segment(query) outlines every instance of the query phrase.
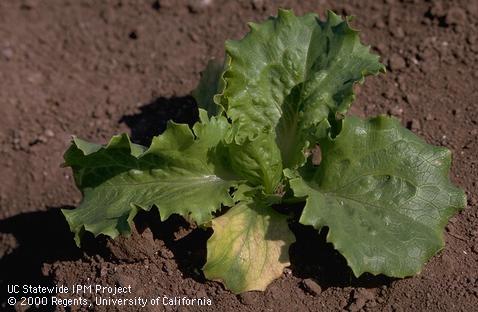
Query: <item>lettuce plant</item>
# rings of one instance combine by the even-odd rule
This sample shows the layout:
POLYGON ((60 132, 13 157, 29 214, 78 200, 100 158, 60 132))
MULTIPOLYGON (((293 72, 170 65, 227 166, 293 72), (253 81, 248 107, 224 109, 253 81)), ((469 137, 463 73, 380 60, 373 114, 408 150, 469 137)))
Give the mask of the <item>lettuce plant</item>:
POLYGON ((447 149, 430 145, 400 125, 396 119, 385 116, 364 119, 345 115, 355 97, 352 87, 366 76, 384 72, 384 67, 360 40, 357 31, 350 28, 348 22, 330 11, 324 22, 312 13, 297 18, 291 11, 280 10, 278 15, 260 24, 249 23, 250 31, 241 41, 226 41, 226 61, 209 63, 194 94, 199 106, 199 121, 191 128, 185 124, 169 123, 166 131, 153 139, 149 147, 133 144, 126 134, 115 136, 104 147, 75 138, 64 156, 66 165, 73 169, 76 184, 83 194, 83 200, 77 209, 63 211, 78 244, 84 231, 113 237, 129 234, 131 222, 138 211, 158 207, 162 221, 176 213, 204 227, 212 227, 213 233, 207 244, 207 261, 202 271, 208 279, 221 280, 234 294, 250 290, 262 290, 289 265, 288 248, 295 238, 288 226, 288 216, 275 211, 274 204, 305 202, 298 222, 318 229, 328 227, 327 240, 344 256, 356 276, 366 272, 397 277, 411 276, 419 273, 424 263, 444 246, 443 229, 450 217, 465 206, 464 192, 451 184, 448 177, 452 155, 447 149), (311 162, 310 151, 316 144, 320 146, 322 160, 318 165, 311 162))

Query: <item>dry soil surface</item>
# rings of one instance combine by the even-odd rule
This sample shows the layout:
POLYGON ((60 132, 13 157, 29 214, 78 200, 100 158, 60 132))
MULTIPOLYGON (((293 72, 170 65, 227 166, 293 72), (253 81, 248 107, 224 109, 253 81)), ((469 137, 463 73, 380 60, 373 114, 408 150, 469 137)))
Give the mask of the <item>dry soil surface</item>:
MULTIPOLYGON (((8 310, 6 287, 10 284, 74 284, 132 285, 133 297, 180 296, 211 298, 213 305, 204 307, 171 306, 147 307, 152 311, 444 311, 472 311, 478 309, 478 198, 476 193, 478 172, 478 1, 421 1, 417 0, 353 1, 231 1, 113 0, 109 1, 59 0, 1 0, 0 5, 0 256, 1 310, 8 310), (291 248, 292 266, 264 292, 249 292, 236 297, 217 282, 205 281, 200 269, 204 262, 206 238, 212 233, 197 229, 178 218, 173 218, 162 224, 157 222, 157 212, 139 215, 136 220, 137 231, 132 238, 114 241, 89 239, 82 250, 77 249, 59 208, 71 208, 79 203, 80 193, 75 189, 70 170, 59 166, 72 134, 97 142, 106 142, 112 134, 129 132, 135 141, 145 143, 163 130, 168 119, 184 122, 194 122, 194 102, 189 94, 198 82, 200 72, 210 58, 223 58, 224 40, 241 38, 247 31, 246 21, 259 21, 276 13, 278 7, 291 8, 298 14, 313 11, 323 15, 327 9, 356 17, 354 24, 361 32, 361 38, 379 54, 388 68, 387 74, 371 78, 360 89, 352 112, 364 116, 386 113, 399 117, 403 124, 432 144, 448 147, 453 153, 452 181, 467 191, 468 207, 452 219, 446 228, 446 249, 431 259, 419 276, 400 280, 365 275, 358 279, 353 277, 343 258, 324 242, 324 237, 296 224, 290 224, 299 239, 291 248)), ((97 305, 96 311, 139 310, 136 306, 128 309, 97 305)), ((63 311, 62 306, 39 309, 63 311)), ((27 310, 18 304, 14 308, 19 311, 27 310)), ((82 306, 70 310, 89 310, 82 306)))

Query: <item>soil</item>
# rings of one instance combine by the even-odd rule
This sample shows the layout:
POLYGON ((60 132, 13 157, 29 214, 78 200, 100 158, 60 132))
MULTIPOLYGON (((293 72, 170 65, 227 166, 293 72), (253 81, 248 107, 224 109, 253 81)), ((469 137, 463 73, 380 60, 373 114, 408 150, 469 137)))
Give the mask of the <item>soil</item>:
MULTIPOLYGON (((478 158, 478 1, 363 0, 351 1, 277 1, 267 0, 237 1, 203 0, 199 1, 145 0, 78 1, 68 0, 1 0, 0 5, 0 155, 0 310, 26 311, 22 305, 8 306, 6 289, 8 284, 57 285, 90 284, 132 286, 132 297, 182 296, 212 299, 212 306, 148 306, 149 311, 361 311, 476 311, 478 304, 478 198, 477 194, 478 158), (449 147, 454 155, 451 179, 468 193, 468 207, 450 220, 445 232, 446 248, 430 260, 418 277, 397 280, 368 275, 355 279, 342 258, 324 241, 325 232, 318 234, 306 227, 290 224, 298 239, 291 247, 291 267, 264 292, 250 292, 237 296, 224 289, 221 284, 205 280, 200 270, 205 260, 205 243, 211 232, 196 228, 178 217, 159 224, 157 212, 142 213, 135 220, 137 229, 132 237, 115 240, 87 238, 84 249, 77 249, 59 208, 72 208, 79 203, 80 193, 74 188, 70 169, 59 167, 72 134, 97 142, 105 142, 113 134, 128 131, 136 142, 147 144, 151 137, 163 131, 168 119, 190 123, 195 120, 193 99, 189 96, 209 58, 223 58, 223 40, 240 38, 247 32, 246 21, 258 21, 275 14, 278 7, 291 8, 299 14, 311 11, 324 15, 326 8, 355 17, 354 26, 361 30, 361 38, 377 52, 388 67, 387 74, 367 79, 366 84, 357 88, 358 95, 352 112, 364 116, 386 113, 399 117, 403 124, 432 144, 449 147)), ((94 311, 124 311, 121 307, 97 306, 94 311)), ((66 309, 50 306, 37 308, 43 311, 66 309)), ((72 311, 84 311, 87 307, 72 307, 72 311)))

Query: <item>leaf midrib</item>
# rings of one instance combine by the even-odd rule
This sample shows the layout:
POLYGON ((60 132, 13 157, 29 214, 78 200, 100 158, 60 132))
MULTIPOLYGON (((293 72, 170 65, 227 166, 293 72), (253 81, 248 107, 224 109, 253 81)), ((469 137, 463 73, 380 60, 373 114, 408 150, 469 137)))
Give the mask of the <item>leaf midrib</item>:
MULTIPOLYGON (((375 208, 378 210, 384 210, 384 207, 382 206, 377 205, 370 202, 364 202, 355 198, 342 195, 338 193, 331 193, 333 192, 326 193, 319 191, 321 190, 315 190, 321 193, 325 196, 328 196, 333 197, 336 199, 342 199, 359 203, 360 204, 364 207, 364 210, 368 206, 375 208)), ((428 224, 423 223, 407 215, 400 212, 400 210, 390 209, 385 209, 385 211, 391 211, 412 221, 410 222, 413 223, 417 223, 426 227, 432 231, 435 234, 436 230, 428 225, 428 224)), ((404 205, 401 205, 397 207, 400 208, 404 205)), ((416 194, 415 194, 412 198, 416 197, 416 194)))
POLYGON ((107 184, 108 180, 100 187, 109 187, 138 186, 152 184, 187 184, 191 185, 207 183, 220 182, 227 182, 216 175, 205 175, 203 176, 187 177, 183 178, 165 179, 160 179, 146 182, 130 183, 107 184), (194 183, 192 182, 197 181, 194 183))

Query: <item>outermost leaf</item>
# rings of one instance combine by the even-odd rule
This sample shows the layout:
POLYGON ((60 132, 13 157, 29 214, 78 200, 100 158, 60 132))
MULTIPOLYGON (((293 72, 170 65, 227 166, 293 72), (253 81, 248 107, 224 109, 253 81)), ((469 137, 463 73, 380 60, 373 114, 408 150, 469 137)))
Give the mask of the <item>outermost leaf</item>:
POLYGON ((203 110, 200 115, 204 122, 195 124, 192 132, 188 125, 171 123, 163 134, 154 138, 151 146, 147 149, 131 143, 127 135, 114 136, 107 146, 99 146, 75 138, 72 145, 65 154, 65 164, 72 167, 77 185, 84 195, 78 208, 71 210, 62 210, 79 246, 80 234, 85 230, 91 232, 95 235, 104 234, 114 238, 118 235, 130 233, 130 224, 138 209, 149 210, 153 204, 159 208, 161 219, 164 220, 174 213, 190 218, 200 224, 210 221, 213 213, 223 205, 235 204, 229 193, 230 187, 235 187, 238 183, 223 164, 224 158, 223 149, 219 148, 229 125, 223 117, 208 119, 203 110))
POLYGON ((284 268, 289 265, 288 251, 290 244, 294 241, 294 237, 287 224, 287 216, 278 213, 262 203, 249 201, 240 203, 233 207, 223 215, 213 220, 212 225, 214 232, 207 244, 207 261, 203 269, 205 275, 208 279, 222 281, 232 292, 237 293, 254 290, 265 290, 268 285, 282 274, 284 268))
POLYGON ((222 77, 224 70, 224 65, 216 60, 210 60, 207 65, 205 69, 201 74, 201 78, 199 83, 196 89, 192 93, 199 107, 207 111, 209 116, 215 116, 222 112, 222 108, 220 105, 216 104, 214 99, 215 95, 221 93, 224 87, 224 83, 222 77))
POLYGON ((278 15, 261 24, 249 23, 251 30, 241 41, 226 41, 226 50, 228 57, 226 64, 226 71, 223 75, 226 85, 222 94, 218 95, 218 99, 232 122, 236 143, 241 144, 248 139, 253 140, 264 131, 274 132, 281 151, 285 169, 300 166, 305 160, 303 153, 311 141, 315 141, 326 135, 331 122, 329 118, 335 119, 336 114, 345 114, 354 98, 353 85, 357 82, 362 82, 365 76, 384 71, 384 66, 378 62, 378 56, 371 54, 368 47, 363 46, 359 40, 358 32, 349 27, 348 23, 330 11, 325 22, 320 21, 315 13, 297 17, 290 11, 280 10, 278 15))
POLYGON ((324 226, 329 226, 327 239, 344 255, 356 276, 366 272, 377 274, 381 273, 394 277, 410 276, 420 272, 423 264, 444 246, 444 242, 442 232, 449 218, 466 205, 465 193, 451 184, 448 177, 452 155, 446 148, 429 145, 399 124, 398 120, 388 117, 381 116, 367 120, 351 117, 344 119, 342 131, 335 140, 325 139, 321 141, 322 163, 314 169, 310 163, 300 172, 301 176, 294 178, 290 170, 287 174, 291 178, 290 184, 296 196, 307 196, 307 202, 299 222, 319 229, 324 226))

